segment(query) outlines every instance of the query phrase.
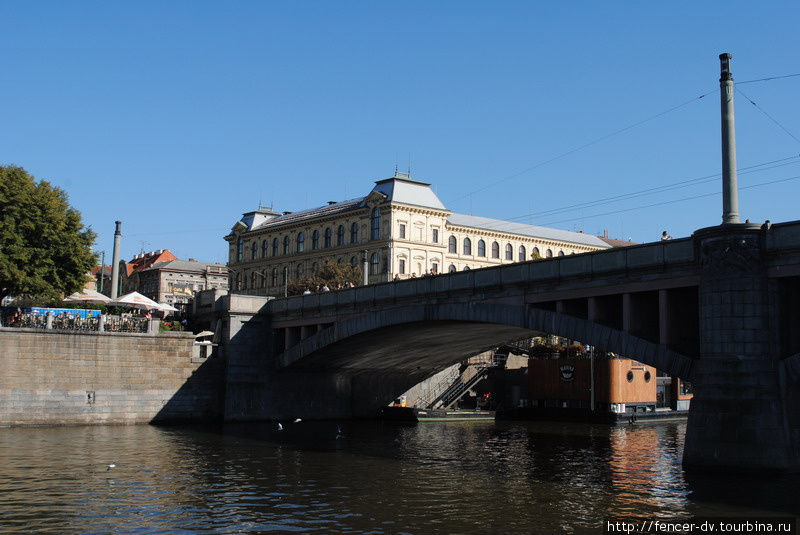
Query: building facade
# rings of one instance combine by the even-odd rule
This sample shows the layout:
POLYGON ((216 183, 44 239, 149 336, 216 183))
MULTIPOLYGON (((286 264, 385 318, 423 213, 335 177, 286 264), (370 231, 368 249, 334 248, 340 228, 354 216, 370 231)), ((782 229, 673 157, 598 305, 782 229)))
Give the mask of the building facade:
POLYGON ((366 260, 369 284, 427 274, 460 271, 548 257, 582 253, 611 247, 600 238, 582 233, 454 213, 447 209, 428 184, 414 180, 406 173, 397 173, 392 177, 377 181, 373 189, 364 197, 338 202, 330 201, 327 205, 294 213, 279 213, 267 208, 245 213, 225 238, 229 245, 230 288, 235 292, 257 295, 282 295, 287 282, 302 279, 312 274, 327 262, 363 266, 366 260))
POLYGON ((175 260, 157 263, 139 272, 139 293, 160 303, 166 303, 181 309, 186 307, 192 300, 196 292, 213 289, 228 290, 228 272, 227 267, 221 264, 214 264, 199 262, 191 259, 187 261, 181 260, 175 260))

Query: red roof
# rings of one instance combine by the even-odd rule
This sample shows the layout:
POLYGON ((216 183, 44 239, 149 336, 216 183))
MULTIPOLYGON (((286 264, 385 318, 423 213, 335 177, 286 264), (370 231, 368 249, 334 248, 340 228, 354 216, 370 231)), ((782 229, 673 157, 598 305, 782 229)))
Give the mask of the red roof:
POLYGON ((148 268, 157 262, 163 262, 175 260, 179 259, 168 250, 164 250, 148 253, 136 257, 125 265, 127 274, 130 275, 135 272, 143 270, 148 268))

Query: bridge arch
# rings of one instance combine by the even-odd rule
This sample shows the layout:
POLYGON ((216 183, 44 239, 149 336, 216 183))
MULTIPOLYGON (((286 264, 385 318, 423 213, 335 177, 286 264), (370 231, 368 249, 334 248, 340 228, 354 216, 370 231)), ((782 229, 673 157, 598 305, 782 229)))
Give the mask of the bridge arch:
POLYGON ((400 370, 404 368, 417 371, 429 367, 431 372, 506 342, 539 333, 553 334, 591 345, 599 349, 630 357, 681 379, 692 380, 694 359, 670 350, 666 347, 632 335, 626 332, 576 317, 527 305, 464 302, 447 304, 402 306, 365 314, 339 322, 303 340, 277 356, 278 366, 284 368, 303 369, 400 370))

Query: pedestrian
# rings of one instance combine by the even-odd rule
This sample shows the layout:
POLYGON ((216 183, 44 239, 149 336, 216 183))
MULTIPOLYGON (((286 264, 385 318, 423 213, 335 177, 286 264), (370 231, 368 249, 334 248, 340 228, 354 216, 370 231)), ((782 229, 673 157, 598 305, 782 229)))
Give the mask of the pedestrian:
POLYGON ((666 230, 662 232, 661 241, 667 241, 673 238, 672 237, 670 234, 669 236, 666 230))
POLYGON ((323 284, 321 291, 324 292, 330 292, 330 288, 329 288, 326 283, 324 286, 323 284))
POLYGON ((310 289, 306 288, 303 293, 303 295, 310 295, 312 293, 310 289))

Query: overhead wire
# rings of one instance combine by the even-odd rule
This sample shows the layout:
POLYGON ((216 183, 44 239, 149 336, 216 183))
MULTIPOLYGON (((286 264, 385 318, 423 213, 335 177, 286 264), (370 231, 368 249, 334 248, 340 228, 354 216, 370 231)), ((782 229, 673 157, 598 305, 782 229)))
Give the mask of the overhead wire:
POLYGON ((500 183, 522 175, 567 156, 589 147, 641 125, 655 119, 670 113, 690 104, 718 91, 714 90, 698 96, 656 114, 607 134, 574 148, 547 159, 527 168, 489 183, 486 185, 456 198, 457 201, 493 187, 500 183))
POLYGON ((796 74, 781 75, 768 77, 764 78, 749 80, 736 82, 736 85, 741 85, 746 84, 766 81, 770 81, 774 80, 800 76, 800 73, 794 73, 796 74))
POLYGON ((755 101, 748 96, 738 88, 736 88, 736 91, 749 101, 752 105, 768 118, 775 124, 796 141, 800 144, 800 140, 796 136, 756 103, 755 101))
MULTIPOLYGON (((667 201, 623 209, 616 210, 608 212, 559 220, 546 223, 543 225, 549 225, 578 220, 617 214, 627 212, 648 208, 663 206, 701 198, 721 195, 720 191, 696 195, 667 201)), ((760 183, 747 186, 740 187, 739 190, 746 190, 769 185, 800 179, 800 174, 794 176, 760 183)))

